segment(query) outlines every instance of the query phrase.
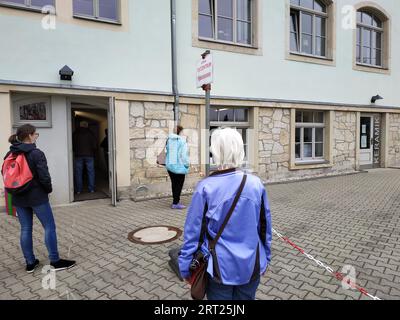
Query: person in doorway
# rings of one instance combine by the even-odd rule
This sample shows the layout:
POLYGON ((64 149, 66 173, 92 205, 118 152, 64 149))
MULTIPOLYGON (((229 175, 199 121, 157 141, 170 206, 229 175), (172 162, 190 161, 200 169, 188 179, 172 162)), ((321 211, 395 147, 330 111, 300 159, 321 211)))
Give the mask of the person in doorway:
POLYGON ((88 127, 88 122, 84 121, 80 121, 80 127, 73 133, 73 147, 75 159, 75 182, 76 186, 75 191, 78 196, 83 190, 83 171, 86 166, 88 180, 88 190, 91 194, 95 192, 95 174, 94 159, 97 148, 96 138, 95 137, 88 127))
POLYGON ((210 149, 218 170, 198 183, 189 208, 184 230, 184 243, 179 256, 179 266, 182 277, 189 282, 191 274, 190 268, 195 254, 200 243, 200 249, 208 261, 207 271, 209 279, 206 292, 208 300, 254 300, 260 281, 260 276, 264 274, 271 260, 271 250, 272 234, 271 215, 266 190, 260 179, 252 175, 246 175, 238 169, 242 164, 244 157, 244 150, 242 137, 236 130, 229 128, 216 130, 212 135, 210 149), (232 213, 227 224, 223 223, 231 211, 232 213), (241 184, 245 184, 242 192, 238 191, 241 184), (199 237, 203 230, 204 243, 199 237), (236 206, 231 209, 238 194, 236 206))
POLYGON ((109 167, 109 152, 108 145, 109 147, 108 140, 108 129, 105 129, 105 136, 103 140, 100 145, 100 146, 103 150, 104 157, 107 171, 107 175, 108 177, 109 167))
POLYGON ((48 252, 51 266, 58 271, 71 268, 77 264, 73 261, 60 259, 58 249, 57 242, 56 227, 48 196, 52 191, 52 183, 47 164, 47 161, 44 153, 36 147, 36 141, 39 136, 34 126, 27 124, 18 128, 16 133, 9 138, 11 145, 10 150, 6 155, 5 159, 11 154, 24 154, 33 178, 29 184, 24 189, 17 193, 13 194, 13 203, 16 208, 18 217, 21 227, 20 244, 26 263, 26 271, 31 274, 39 265, 39 260, 34 256, 32 235, 33 229, 33 216, 36 215, 44 228, 45 232, 45 242, 48 252))
POLYGON ((174 129, 174 133, 169 135, 166 147, 166 167, 171 180, 173 197, 173 203, 171 208, 181 210, 186 208, 180 201, 181 194, 185 180, 185 175, 189 173, 189 160, 188 149, 186 141, 180 136, 183 130, 183 126, 178 126, 174 129))

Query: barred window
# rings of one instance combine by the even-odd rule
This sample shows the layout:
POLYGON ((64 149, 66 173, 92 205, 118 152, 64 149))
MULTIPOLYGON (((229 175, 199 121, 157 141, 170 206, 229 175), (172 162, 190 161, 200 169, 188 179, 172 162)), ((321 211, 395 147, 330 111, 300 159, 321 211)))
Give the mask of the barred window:
POLYGON ((325 119, 324 112, 320 111, 296 111, 296 122, 295 145, 296 162, 302 161, 323 160, 324 158, 325 127, 325 119))
POLYGON ((314 0, 291 0, 290 19, 290 52, 298 53, 320 57, 327 57, 327 26, 328 17, 327 6, 322 1, 314 0))
POLYGON ((199 38, 209 39, 236 44, 252 45, 253 41, 252 37, 254 24, 253 20, 254 2, 253 0, 199 0, 199 38))
POLYGON ((119 22, 120 18, 120 0, 73 0, 73 8, 74 16, 84 18, 94 19, 102 21, 119 22))
POLYGON ((375 15, 362 10, 357 12, 357 22, 356 55, 356 60, 358 64, 362 64, 381 67, 383 66, 383 32, 384 34, 383 24, 382 20, 375 15))
POLYGON ((8 6, 18 8, 26 9, 41 10, 46 6, 55 6, 55 0, 0 0, 0 5, 8 6))

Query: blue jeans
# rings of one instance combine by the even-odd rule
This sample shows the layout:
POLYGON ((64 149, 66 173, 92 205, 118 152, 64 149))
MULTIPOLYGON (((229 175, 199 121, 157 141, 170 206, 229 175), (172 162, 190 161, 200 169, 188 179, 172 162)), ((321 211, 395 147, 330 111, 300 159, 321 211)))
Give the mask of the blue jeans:
POLYGON ((87 170, 88 180, 88 186, 89 192, 93 192, 95 189, 95 177, 94 158, 92 157, 76 157, 75 160, 75 182, 76 186, 75 190, 77 193, 81 193, 83 188, 83 172, 85 166, 87 170))
POLYGON ((36 259, 33 250, 33 241, 32 237, 33 225, 33 214, 35 213, 45 230, 45 242, 49 255, 50 262, 56 262, 60 260, 57 245, 56 227, 51 207, 48 202, 39 206, 31 207, 16 207, 21 227, 21 231, 20 242, 22 251, 27 264, 33 264, 36 259))
POLYGON ((260 277, 253 281, 248 284, 244 285, 236 286, 219 284, 217 283, 209 277, 207 288, 207 299, 210 300, 255 300, 256 292, 258 287, 260 283, 260 277))

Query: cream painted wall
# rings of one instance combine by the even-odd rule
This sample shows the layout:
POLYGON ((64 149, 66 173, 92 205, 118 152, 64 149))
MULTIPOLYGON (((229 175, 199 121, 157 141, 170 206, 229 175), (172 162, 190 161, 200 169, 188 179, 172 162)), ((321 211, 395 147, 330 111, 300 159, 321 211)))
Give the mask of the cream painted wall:
POLYGON ((129 109, 129 101, 116 100, 115 105, 116 134, 116 161, 117 179, 117 183, 118 187, 128 187, 131 185, 130 158, 130 152, 129 109))
POLYGON ((45 30, 42 26, 43 14, 15 9, 0 7, 0 37, 6 45, 0 51, 0 80, 7 80, 61 84, 71 84, 60 80, 58 72, 66 64, 75 71, 72 84, 84 86, 150 90, 170 92, 171 88, 170 43, 169 29, 170 24, 169 11, 169 1, 159 0, 124 0, 122 26, 118 26, 99 22, 72 18, 72 0, 57 0, 56 29, 45 30))
MULTIPOLYGON (((55 30, 43 30, 41 22, 42 14, 0 7, 0 37, 6 45, 0 52, 0 80, 28 81, 60 84, 58 70, 67 63, 75 72, 72 85, 90 86, 171 92, 170 15, 168 0, 130 0, 125 4, 123 27, 71 18, 71 0, 57 1, 57 22, 55 30)), ((353 30, 345 30, 342 25, 344 6, 358 4, 359 0, 336 0, 336 57, 335 66, 330 66, 286 60, 287 24, 286 7, 291 0, 262 0, 261 13, 261 37, 262 55, 252 55, 213 50, 215 65, 215 81, 212 94, 219 96, 295 100, 368 105, 372 96, 378 93, 385 98, 376 105, 400 106, 400 97, 396 92, 396 84, 400 82, 400 42, 395 40, 400 30, 400 0, 371 0, 389 12, 392 21, 391 40, 391 75, 386 75, 353 70, 353 30)), ((178 62, 179 89, 181 93, 203 95, 202 90, 195 87, 195 65, 205 48, 192 47, 192 0, 177 0, 178 62)))
MULTIPOLYGON (((354 5, 362 1, 356 0, 336 0, 336 66, 330 66, 285 60, 286 53, 285 42, 288 36, 287 31, 286 7, 291 0, 262 0, 262 56, 213 50, 215 66, 215 74, 212 95, 295 100, 369 105, 372 96, 378 93, 385 98, 376 105, 385 105, 400 106, 400 97, 397 92, 396 84, 400 83, 400 43, 397 39, 400 29, 400 0, 376 0, 370 1, 384 8, 391 16, 392 23, 391 38, 392 50, 391 75, 386 75, 357 71, 353 70, 353 30, 347 30, 343 28, 342 23, 343 18, 342 9, 347 5, 354 5)), ((202 89, 196 89, 195 76, 195 66, 205 48, 192 47, 192 1, 184 0, 177 0, 178 6, 178 37, 179 85, 181 93, 203 94, 202 89)))
MULTIPOLYGON (((10 97, 9 93, 4 93, 0 92, 0 108, 1 112, 0 123, 0 148, 1 164, 3 159, 3 158, 9 149, 8 137, 11 135, 12 130, 11 126, 10 97)), ((2 195, 3 187, 3 181, 4 180, 0 179, 0 195, 2 195)), ((0 201, 0 207, 5 205, 4 197, 1 196, 0 201)))
POLYGON ((50 196, 50 200, 52 204, 62 204, 69 203, 69 184, 68 161, 68 151, 67 128, 67 115, 66 98, 61 96, 52 96, 51 100, 52 106, 52 128, 38 128, 37 131, 41 134, 37 142, 37 147, 45 153, 48 163, 50 174, 52 178, 53 188, 53 192, 50 196))

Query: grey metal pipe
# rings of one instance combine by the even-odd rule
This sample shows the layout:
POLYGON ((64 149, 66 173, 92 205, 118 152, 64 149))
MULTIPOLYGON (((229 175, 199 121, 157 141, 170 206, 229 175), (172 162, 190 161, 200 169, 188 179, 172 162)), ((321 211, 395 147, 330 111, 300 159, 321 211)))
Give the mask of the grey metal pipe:
POLYGON ((174 97, 174 115, 175 127, 179 121, 179 92, 178 87, 177 64, 177 48, 176 25, 176 0, 171 0, 171 47, 172 69, 172 89, 174 97))

